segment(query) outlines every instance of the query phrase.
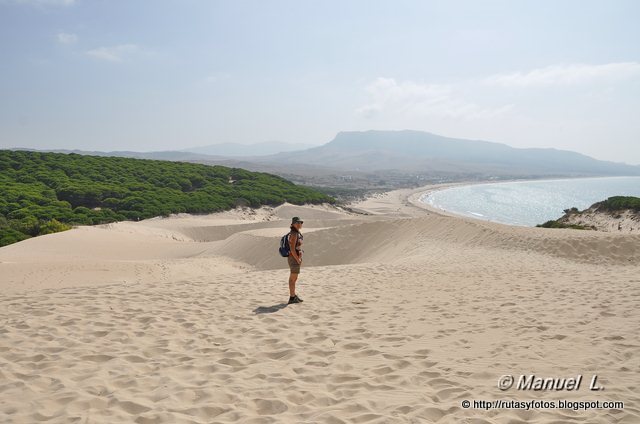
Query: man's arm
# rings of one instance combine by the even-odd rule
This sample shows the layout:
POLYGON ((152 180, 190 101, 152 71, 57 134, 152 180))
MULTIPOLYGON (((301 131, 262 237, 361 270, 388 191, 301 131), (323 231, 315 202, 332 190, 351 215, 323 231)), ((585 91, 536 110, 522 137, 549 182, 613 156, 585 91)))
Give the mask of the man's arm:
POLYGON ((289 242, 290 250, 291 254, 294 258, 299 264, 301 263, 301 259, 298 254, 298 253, 295 248, 296 248, 297 242, 297 234, 291 233, 289 238, 289 242))

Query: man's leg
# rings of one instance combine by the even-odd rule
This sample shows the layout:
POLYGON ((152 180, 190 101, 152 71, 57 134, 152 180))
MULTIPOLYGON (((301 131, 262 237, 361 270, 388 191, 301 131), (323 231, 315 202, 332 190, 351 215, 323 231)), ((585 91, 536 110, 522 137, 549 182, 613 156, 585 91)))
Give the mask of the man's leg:
POLYGON ((295 287, 298 276, 298 274, 296 273, 290 273, 289 281, 289 285, 290 297, 296 296, 295 295, 295 287))

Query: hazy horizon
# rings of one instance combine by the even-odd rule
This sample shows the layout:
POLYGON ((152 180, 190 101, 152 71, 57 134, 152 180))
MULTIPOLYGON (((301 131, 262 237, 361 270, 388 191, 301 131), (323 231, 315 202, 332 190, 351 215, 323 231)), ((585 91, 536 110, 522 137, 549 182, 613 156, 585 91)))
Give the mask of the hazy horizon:
POLYGON ((256 144, 275 141, 292 144, 319 145, 329 142, 340 131, 412 129, 457 138, 492 141, 519 148, 536 147, 575 151, 599 159, 640 165, 640 53, 638 20, 640 3, 630 0, 606 2, 570 0, 561 3, 549 1, 402 1, 385 3, 328 1, 318 4, 292 1, 196 2, 185 5, 163 0, 151 2, 114 2, 79 0, 0 0, 0 94, 0 148, 155 151, 184 149, 224 143, 256 144))

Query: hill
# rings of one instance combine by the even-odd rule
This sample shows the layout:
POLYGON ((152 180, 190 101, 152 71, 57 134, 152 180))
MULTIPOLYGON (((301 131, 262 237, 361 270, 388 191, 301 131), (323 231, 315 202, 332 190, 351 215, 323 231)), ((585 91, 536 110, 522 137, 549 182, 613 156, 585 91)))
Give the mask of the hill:
POLYGON ((90 151, 74 149, 73 150, 65 149, 40 150, 28 149, 11 149, 22 151, 39 151, 55 153, 75 154, 95 156, 123 157, 141 159, 165 160, 170 161, 182 161, 187 162, 199 160, 223 160, 227 157, 209 155, 185 151, 170 150, 164 151, 149 151, 145 152, 131 151, 90 151))
POLYGON ((562 217, 556 220, 547 221, 537 227, 554 228, 563 228, 586 229, 609 232, 640 233, 640 198, 629 196, 614 196, 600 202, 595 203, 585 210, 581 211, 576 208, 567 209, 562 217))
POLYGON ((261 160, 265 161, 284 160, 295 163, 328 164, 336 168, 366 171, 370 172, 388 170, 434 174, 454 174, 465 173, 490 175, 531 176, 562 175, 566 176, 609 175, 640 175, 640 166, 635 166, 598 160, 579 153, 554 149, 530 148, 516 148, 500 143, 478 140, 457 139, 419 131, 404 130, 400 131, 360 131, 340 132, 334 139, 325 145, 301 151, 284 153, 261 160))
POLYGON ((176 162, 26 151, 0 150, 0 247, 33 236, 64 230, 75 224, 97 224, 125 220, 137 220, 174 213, 205 213, 225 210, 240 206, 280 205, 286 201, 295 204, 333 202, 333 198, 306 187, 298 186, 280 177, 271 174, 251 172, 244 169, 176 162))
POLYGON ((217 156, 242 157, 276 154, 282 152, 301 150, 313 147, 305 144, 289 143, 274 141, 268 141, 254 144, 226 143, 222 143, 196 147, 185 149, 182 151, 200 154, 217 156))
POLYGON ((261 154, 270 151, 236 145, 220 149, 220 145, 206 146, 200 151, 176 151, 134 152, 130 151, 102 152, 70 151, 74 153, 181 161, 241 168, 253 171, 271 173, 303 185, 374 190, 413 187, 433 183, 457 181, 507 179, 530 179, 556 177, 582 177, 595 176, 640 175, 640 166, 598 160, 576 152, 553 149, 529 148, 516 148, 496 142, 451 138, 427 132, 406 130, 398 131, 372 131, 339 132, 333 140, 321 146, 293 151, 284 151, 274 154, 261 154))

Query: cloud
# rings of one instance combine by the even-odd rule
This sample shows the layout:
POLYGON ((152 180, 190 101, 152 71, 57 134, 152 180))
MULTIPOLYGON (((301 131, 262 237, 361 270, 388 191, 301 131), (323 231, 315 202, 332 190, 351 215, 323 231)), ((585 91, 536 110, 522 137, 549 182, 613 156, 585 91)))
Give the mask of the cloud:
POLYGON ((406 117, 414 117, 427 116, 443 118, 458 118, 479 119, 496 117, 509 111, 514 106, 509 104, 498 107, 482 107, 456 93, 456 87, 452 85, 434 84, 423 84, 410 81, 398 82, 392 78, 385 78, 379 77, 365 88, 370 97, 370 102, 357 109, 356 113, 366 118, 372 118, 378 115, 389 115, 406 117))
MULTIPOLYGON (((398 81, 393 78, 378 78, 365 87, 369 98, 367 103, 356 109, 356 113, 365 118, 374 118, 378 117, 396 120, 412 120, 418 122, 420 118, 490 119, 510 113, 514 108, 514 99, 520 105, 532 101, 521 92, 514 98, 513 88, 542 87, 552 86, 556 88, 578 86, 600 85, 605 84, 612 85, 633 78, 640 78, 640 62, 617 62, 596 65, 582 64, 559 64, 522 72, 506 73, 499 73, 485 77, 472 78, 451 84, 420 83, 412 81, 398 81)), ((560 96, 551 96, 549 101, 554 102, 560 96)))
POLYGON ((57 41, 62 44, 73 44, 77 42, 78 38, 76 34, 71 33, 59 32, 56 36, 57 41))
POLYGON ((575 64, 555 65, 536 69, 526 72, 518 72, 492 75, 484 79, 484 83, 490 85, 496 85, 506 87, 535 87, 555 85, 564 85, 579 84, 600 81, 615 81, 636 76, 640 76, 640 63, 636 62, 620 62, 597 65, 575 64))
POLYGON ((87 51, 86 54, 96 59, 101 60, 112 62, 122 62, 124 58, 133 54, 139 51, 139 47, 134 44, 124 44, 120 45, 107 47, 101 47, 87 51))
POLYGON ((23 4, 37 6, 72 6, 78 2, 75 0, 0 0, 0 3, 5 3, 23 4))

